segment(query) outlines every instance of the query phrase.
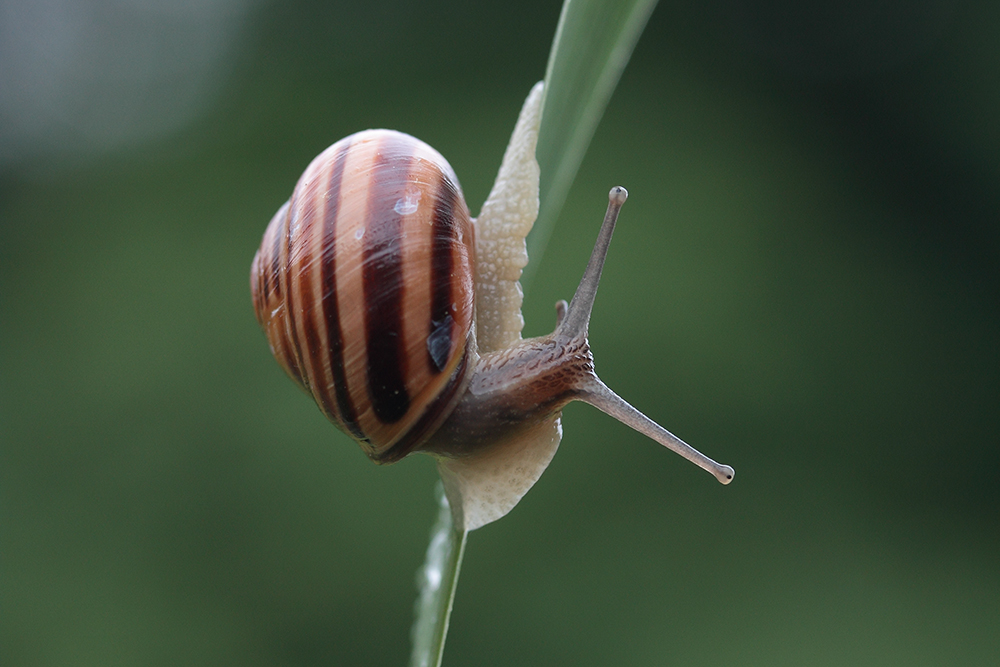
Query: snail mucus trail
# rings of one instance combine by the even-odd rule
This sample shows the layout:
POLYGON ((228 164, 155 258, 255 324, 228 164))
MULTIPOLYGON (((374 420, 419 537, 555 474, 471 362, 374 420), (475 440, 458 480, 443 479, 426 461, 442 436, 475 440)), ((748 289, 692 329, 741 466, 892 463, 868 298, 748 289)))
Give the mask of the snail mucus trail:
POLYGON ((478 217, 472 220, 453 169, 436 150, 409 135, 389 130, 366 130, 340 140, 314 159, 299 180, 289 201, 271 219, 251 268, 251 288, 256 316, 274 355, 289 376, 314 398, 321 411, 378 463, 390 463, 418 450, 434 455, 456 523, 469 531, 507 514, 547 468, 562 438, 561 409, 573 399, 587 402, 692 461, 726 484, 733 478, 733 470, 706 457, 634 409, 599 380, 587 339, 590 316, 615 223, 627 195, 625 188, 614 187, 595 248, 571 303, 558 302, 556 329, 548 336, 522 340, 521 289, 518 280, 527 261, 524 239, 538 214, 538 167, 535 157, 543 88, 539 82, 525 101, 493 188, 478 217))

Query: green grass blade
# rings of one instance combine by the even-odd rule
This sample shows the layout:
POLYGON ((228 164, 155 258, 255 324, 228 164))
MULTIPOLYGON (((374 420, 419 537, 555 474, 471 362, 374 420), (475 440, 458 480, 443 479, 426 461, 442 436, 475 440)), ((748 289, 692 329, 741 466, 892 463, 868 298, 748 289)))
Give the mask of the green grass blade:
POLYGON ((415 621, 412 631, 411 667, 440 667, 448 626, 467 536, 467 532, 454 526, 451 511, 441 484, 437 483, 436 489, 439 505, 439 514, 432 531, 424 565, 418 574, 418 588, 420 593, 415 606, 415 621))
POLYGON ((545 78, 546 92, 536 155, 541 169, 540 214, 528 239, 529 263, 521 280, 522 284, 528 283, 539 263, 569 190, 603 113, 638 40, 656 4, 656 0, 565 0, 550 54, 545 78))
MULTIPOLYGON (((656 4, 656 0, 565 0, 546 69, 546 94, 536 155, 541 169, 540 215, 528 240, 530 262, 521 279, 523 285, 529 282, 543 252, 587 148, 634 47, 656 4)), ((439 484, 437 492, 440 504, 439 516, 432 531, 425 563, 419 575, 420 594, 416 604, 416 620, 412 631, 413 647, 410 667, 440 667, 441 660, 467 535, 466 531, 455 528, 447 501, 439 484)))

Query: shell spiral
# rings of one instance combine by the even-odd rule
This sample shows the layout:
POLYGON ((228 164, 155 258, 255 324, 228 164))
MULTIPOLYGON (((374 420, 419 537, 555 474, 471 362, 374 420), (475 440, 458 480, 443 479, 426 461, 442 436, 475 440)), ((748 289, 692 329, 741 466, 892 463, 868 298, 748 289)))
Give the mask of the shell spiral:
POLYGON ((452 408, 465 378, 469 350, 473 343, 475 239, 473 225, 456 175, 445 159, 430 146, 406 134, 387 130, 366 130, 340 140, 315 158, 303 173, 289 200, 270 221, 252 265, 250 280, 255 313, 276 358, 291 378, 309 393, 326 416, 357 441, 372 459, 385 464, 402 458, 425 442, 452 408))

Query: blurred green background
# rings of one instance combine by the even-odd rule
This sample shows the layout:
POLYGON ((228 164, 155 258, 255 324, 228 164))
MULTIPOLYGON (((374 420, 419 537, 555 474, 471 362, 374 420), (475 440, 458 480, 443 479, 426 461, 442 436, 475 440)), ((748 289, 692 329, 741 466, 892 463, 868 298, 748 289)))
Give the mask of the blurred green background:
MULTIPOLYGON (((612 184, 629 188, 590 330, 602 379, 667 428, 738 472, 729 488, 586 405, 566 409, 563 447, 542 480, 508 517, 470 535, 445 657, 445 665, 945 665, 1000 663, 1000 362, 1000 130, 1000 5, 986 2, 793 3, 711 0, 695 8, 663 1, 651 20, 601 124, 525 303, 528 336, 551 330, 556 299, 570 297, 585 264, 612 184)), ((5 3, 1 14, 0 267, 0 663, 6 666, 125 665, 403 665, 408 657, 416 577, 434 515, 434 462, 422 456, 380 469, 331 426, 280 371, 254 321, 248 293, 248 267, 265 226, 311 158, 339 137, 366 127, 388 126, 419 136, 449 157, 475 213, 488 192, 521 101, 543 73, 560 3, 327 3, 220 0, 202 5, 93 1, 89 3, 5 3)))

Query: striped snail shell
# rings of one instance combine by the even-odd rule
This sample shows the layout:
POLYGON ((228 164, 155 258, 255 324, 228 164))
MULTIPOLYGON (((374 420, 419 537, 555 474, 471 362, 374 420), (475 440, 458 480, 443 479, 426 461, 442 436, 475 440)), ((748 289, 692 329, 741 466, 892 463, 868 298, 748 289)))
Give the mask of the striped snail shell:
POLYGON ((251 284, 256 314, 270 341, 275 356, 290 377, 312 395, 325 415, 359 442, 372 460, 388 464, 405 456, 426 439, 442 413, 449 409, 466 373, 467 348, 472 342, 474 230, 454 172, 437 150, 406 134, 387 130, 367 130, 342 139, 315 158, 302 175, 290 199, 269 224, 253 266, 251 284))
POLYGON ((607 214, 588 267, 571 304, 557 303, 557 327, 549 336, 523 340, 519 276, 527 261, 524 240, 538 213, 538 167, 534 157, 543 94, 540 82, 525 101, 493 189, 478 218, 472 220, 454 170, 436 150, 411 136, 390 130, 367 130, 338 141, 314 159, 303 174, 288 201, 271 220, 252 264, 250 280, 255 313, 275 356, 288 375, 313 397, 323 413, 356 441, 373 461, 390 464, 417 450, 435 455, 456 524, 471 530, 505 515, 537 480, 552 458, 561 439, 561 409, 572 400, 583 400, 684 456, 728 484, 734 470, 707 458, 634 409, 597 379, 587 338, 590 314, 614 225, 627 194, 623 188, 611 189, 607 214))

